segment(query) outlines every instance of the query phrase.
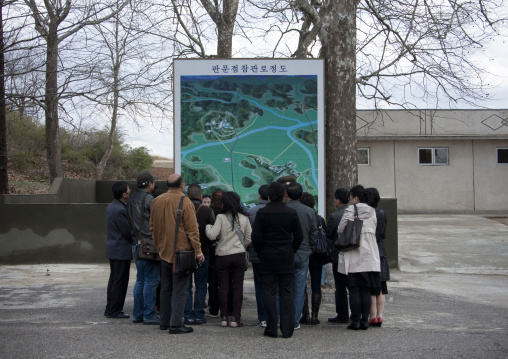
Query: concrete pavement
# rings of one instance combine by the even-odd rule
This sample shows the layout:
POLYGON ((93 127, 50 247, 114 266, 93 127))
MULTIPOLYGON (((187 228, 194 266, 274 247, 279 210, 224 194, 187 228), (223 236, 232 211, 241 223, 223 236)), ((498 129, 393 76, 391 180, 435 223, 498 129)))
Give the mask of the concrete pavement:
MULTIPOLYGON (((320 313, 321 325, 303 326, 289 340, 262 337, 263 329, 257 325, 252 275, 250 270, 246 273, 243 319, 245 327, 236 329, 219 327, 219 318, 208 318, 208 324, 194 327, 196 332, 188 335, 170 335, 153 326, 133 324, 131 320, 115 320, 103 318, 109 265, 62 265, 0 266, 0 358, 226 358, 330 358, 508 358, 508 227, 483 217, 468 215, 402 215, 398 217, 400 270, 392 270, 383 326, 365 331, 348 331, 345 325, 331 325, 325 319, 334 315, 333 289, 326 286, 320 313)), ((124 311, 132 313, 132 292, 135 276, 135 266, 131 265, 131 282, 124 311)))

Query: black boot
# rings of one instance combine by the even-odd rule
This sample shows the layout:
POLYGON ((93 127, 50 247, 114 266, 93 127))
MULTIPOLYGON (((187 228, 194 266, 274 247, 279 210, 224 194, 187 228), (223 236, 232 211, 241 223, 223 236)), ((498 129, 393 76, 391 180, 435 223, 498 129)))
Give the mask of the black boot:
POLYGON ((319 310, 321 302, 322 296, 321 294, 312 294, 312 312, 310 322, 311 325, 315 325, 320 324, 318 317, 319 310))
POLYGON ((300 324, 310 325, 311 323, 309 314, 308 297, 306 292, 305 291, 304 307, 303 305, 302 315, 300 320, 300 324))

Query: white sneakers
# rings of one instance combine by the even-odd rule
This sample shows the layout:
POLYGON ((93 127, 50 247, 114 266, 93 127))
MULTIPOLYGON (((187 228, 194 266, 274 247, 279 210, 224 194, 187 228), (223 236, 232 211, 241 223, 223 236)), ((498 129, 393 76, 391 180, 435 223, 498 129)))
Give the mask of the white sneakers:
POLYGON ((267 327, 267 325, 266 321, 262 321, 258 324, 262 327, 265 328, 267 327))

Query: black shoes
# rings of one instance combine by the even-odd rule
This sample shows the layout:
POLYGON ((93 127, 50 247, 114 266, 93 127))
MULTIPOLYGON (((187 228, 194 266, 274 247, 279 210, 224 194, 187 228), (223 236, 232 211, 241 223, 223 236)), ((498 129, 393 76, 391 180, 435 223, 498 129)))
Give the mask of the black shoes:
POLYGON ((356 322, 351 322, 351 324, 347 326, 347 329, 354 330, 359 330, 360 328, 360 323, 356 322))
POLYGON ((169 329, 169 326, 165 326, 161 325, 160 328, 160 330, 164 331, 169 329))
POLYGON ((265 329, 263 335, 266 336, 270 337, 277 338, 277 334, 274 334, 272 331, 265 329))
POLYGON ((192 333, 194 328, 186 327, 183 325, 182 325, 178 327, 170 327, 169 334, 183 334, 192 333))
POLYGON ((139 319, 137 320, 133 319, 133 323, 136 324, 143 323, 143 319, 139 319))
POLYGON ((108 315, 107 318, 114 319, 126 319, 130 317, 129 315, 122 312, 114 316, 108 315))
POLYGON ((337 316, 332 318, 328 318, 328 322, 338 324, 348 324, 350 322, 349 318, 342 318, 337 315, 337 316))

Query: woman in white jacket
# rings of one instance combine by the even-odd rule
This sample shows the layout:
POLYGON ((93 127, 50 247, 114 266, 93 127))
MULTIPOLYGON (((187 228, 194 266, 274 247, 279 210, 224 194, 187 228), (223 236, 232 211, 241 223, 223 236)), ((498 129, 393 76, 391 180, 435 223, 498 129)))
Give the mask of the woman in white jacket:
POLYGON ((371 306, 371 288, 377 288, 381 286, 379 273, 380 271, 380 261, 378 248, 375 235, 377 222, 375 209, 368 205, 368 195, 363 186, 357 185, 350 190, 350 200, 348 208, 345 211, 338 228, 339 233, 343 232, 348 220, 354 220, 354 207, 357 207, 359 219, 363 220, 361 235, 360 247, 356 249, 340 252, 338 260, 338 272, 348 275, 348 281, 349 299, 351 311, 351 323, 347 328, 353 330, 364 329, 368 329, 368 323, 371 306))
POLYGON ((221 314, 221 326, 228 326, 228 295, 230 282, 232 286, 233 302, 233 315, 229 324, 232 327, 238 327, 242 326, 241 317, 241 311, 243 299, 243 288, 244 274, 246 269, 245 250, 251 243, 251 226, 248 218, 243 211, 240 202, 240 197, 234 192, 223 192, 221 200, 223 205, 221 212, 216 218, 215 225, 206 225, 206 235, 211 241, 218 240, 215 251, 216 257, 216 267, 218 280, 219 294, 219 305, 221 314))

